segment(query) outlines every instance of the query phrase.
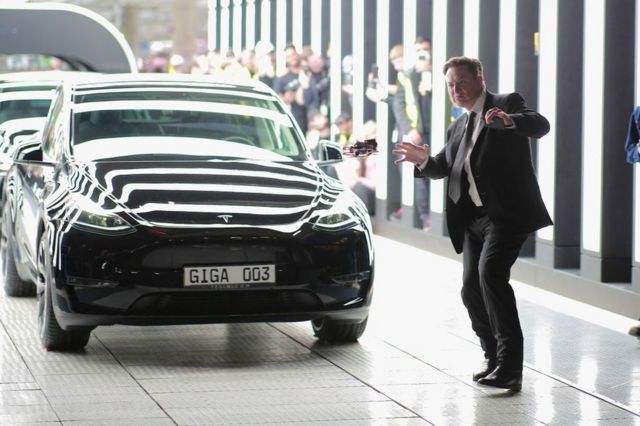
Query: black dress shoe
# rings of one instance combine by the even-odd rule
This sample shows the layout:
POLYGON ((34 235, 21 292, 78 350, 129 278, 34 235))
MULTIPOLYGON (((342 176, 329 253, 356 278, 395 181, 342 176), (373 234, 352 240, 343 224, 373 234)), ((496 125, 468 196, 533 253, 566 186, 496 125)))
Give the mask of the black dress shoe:
POLYGON ((473 372, 472 381, 476 382, 480 379, 485 377, 491 373, 495 369, 497 365, 497 360, 489 358, 485 358, 482 364, 480 365, 478 370, 473 372))
POLYGON ((522 371, 520 370, 509 369, 499 364, 490 374, 478 380, 478 384, 515 391, 520 391, 522 387, 522 371))

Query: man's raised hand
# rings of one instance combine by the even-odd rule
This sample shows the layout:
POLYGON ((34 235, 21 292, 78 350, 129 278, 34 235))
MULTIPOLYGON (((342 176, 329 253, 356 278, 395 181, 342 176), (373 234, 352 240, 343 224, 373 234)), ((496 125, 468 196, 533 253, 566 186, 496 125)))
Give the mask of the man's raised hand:
POLYGON ((429 156, 430 150, 429 145, 418 145, 408 142, 400 142, 395 145, 392 151, 393 154, 401 157, 394 161, 395 164, 399 164, 406 161, 418 165, 422 164, 429 156))

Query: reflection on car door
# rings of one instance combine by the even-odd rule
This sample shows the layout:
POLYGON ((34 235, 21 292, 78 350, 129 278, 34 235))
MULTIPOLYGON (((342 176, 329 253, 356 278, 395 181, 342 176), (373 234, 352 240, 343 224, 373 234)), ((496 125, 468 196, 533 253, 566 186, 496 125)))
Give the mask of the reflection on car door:
POLYGON ((37 264, 36 256, 37 252, 38 226, 40 222, 40 206, 43 195, 45 179, 50 179, 53 173, 52 166, 44 166, 40 163, 22 162, 17 165, 15 184, 16 213, 14 233, 18 247, 18 251, 16 260, 33 272, 36 270, 37 264))

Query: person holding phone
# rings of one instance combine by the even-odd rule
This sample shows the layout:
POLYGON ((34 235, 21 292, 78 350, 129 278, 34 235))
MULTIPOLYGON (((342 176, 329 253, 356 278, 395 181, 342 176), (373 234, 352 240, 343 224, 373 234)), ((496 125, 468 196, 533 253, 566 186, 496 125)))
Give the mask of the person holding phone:
POLYGON ((320 55, 313 55, 308 58, 308 66, 304 73, 303 95, 304 103, 310 113, 318 111, 327 116, 330 116, 330 83, 329 74, 325 64, 324 58, 320 55))
POLYGON ((519 93, 495 94, 486 90, 481 61, 466 57, 453 57, 446 62, 443 69, 451 102, 467 110, 448 127, 446 145, 436 156, 431 155, 429 146, 402 142, 392 152, 399 157, 397 163, 408 161, 415 164, 414 174, 417 179, 439 179, 447 177, 446 219, 450 237, 456 252, 463 254, 462 299, 484 352, 484 362, 472 378, 482 385, 520 391, 522 386, 523 352, 523 338, 514 293, 509 281, 510 271, 528 234, 552 223, 542 199, 533 166, 530 147, 530 138, 539 138, 548 133, 550 126, 546 118, 528 107, 519 93))

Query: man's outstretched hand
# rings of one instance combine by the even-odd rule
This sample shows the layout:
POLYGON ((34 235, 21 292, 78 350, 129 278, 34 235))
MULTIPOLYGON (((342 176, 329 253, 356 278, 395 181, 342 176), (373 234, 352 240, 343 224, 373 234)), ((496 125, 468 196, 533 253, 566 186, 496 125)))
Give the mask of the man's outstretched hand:
POLYGON ((401 157, 394 161, 395 164, 399 164, 406 161, 418 165, 422 164, 429 156, 430 152, 429 145, 418 145, 408 142, 400 142, 395 145, 392 151, 394 155, 401 157))

